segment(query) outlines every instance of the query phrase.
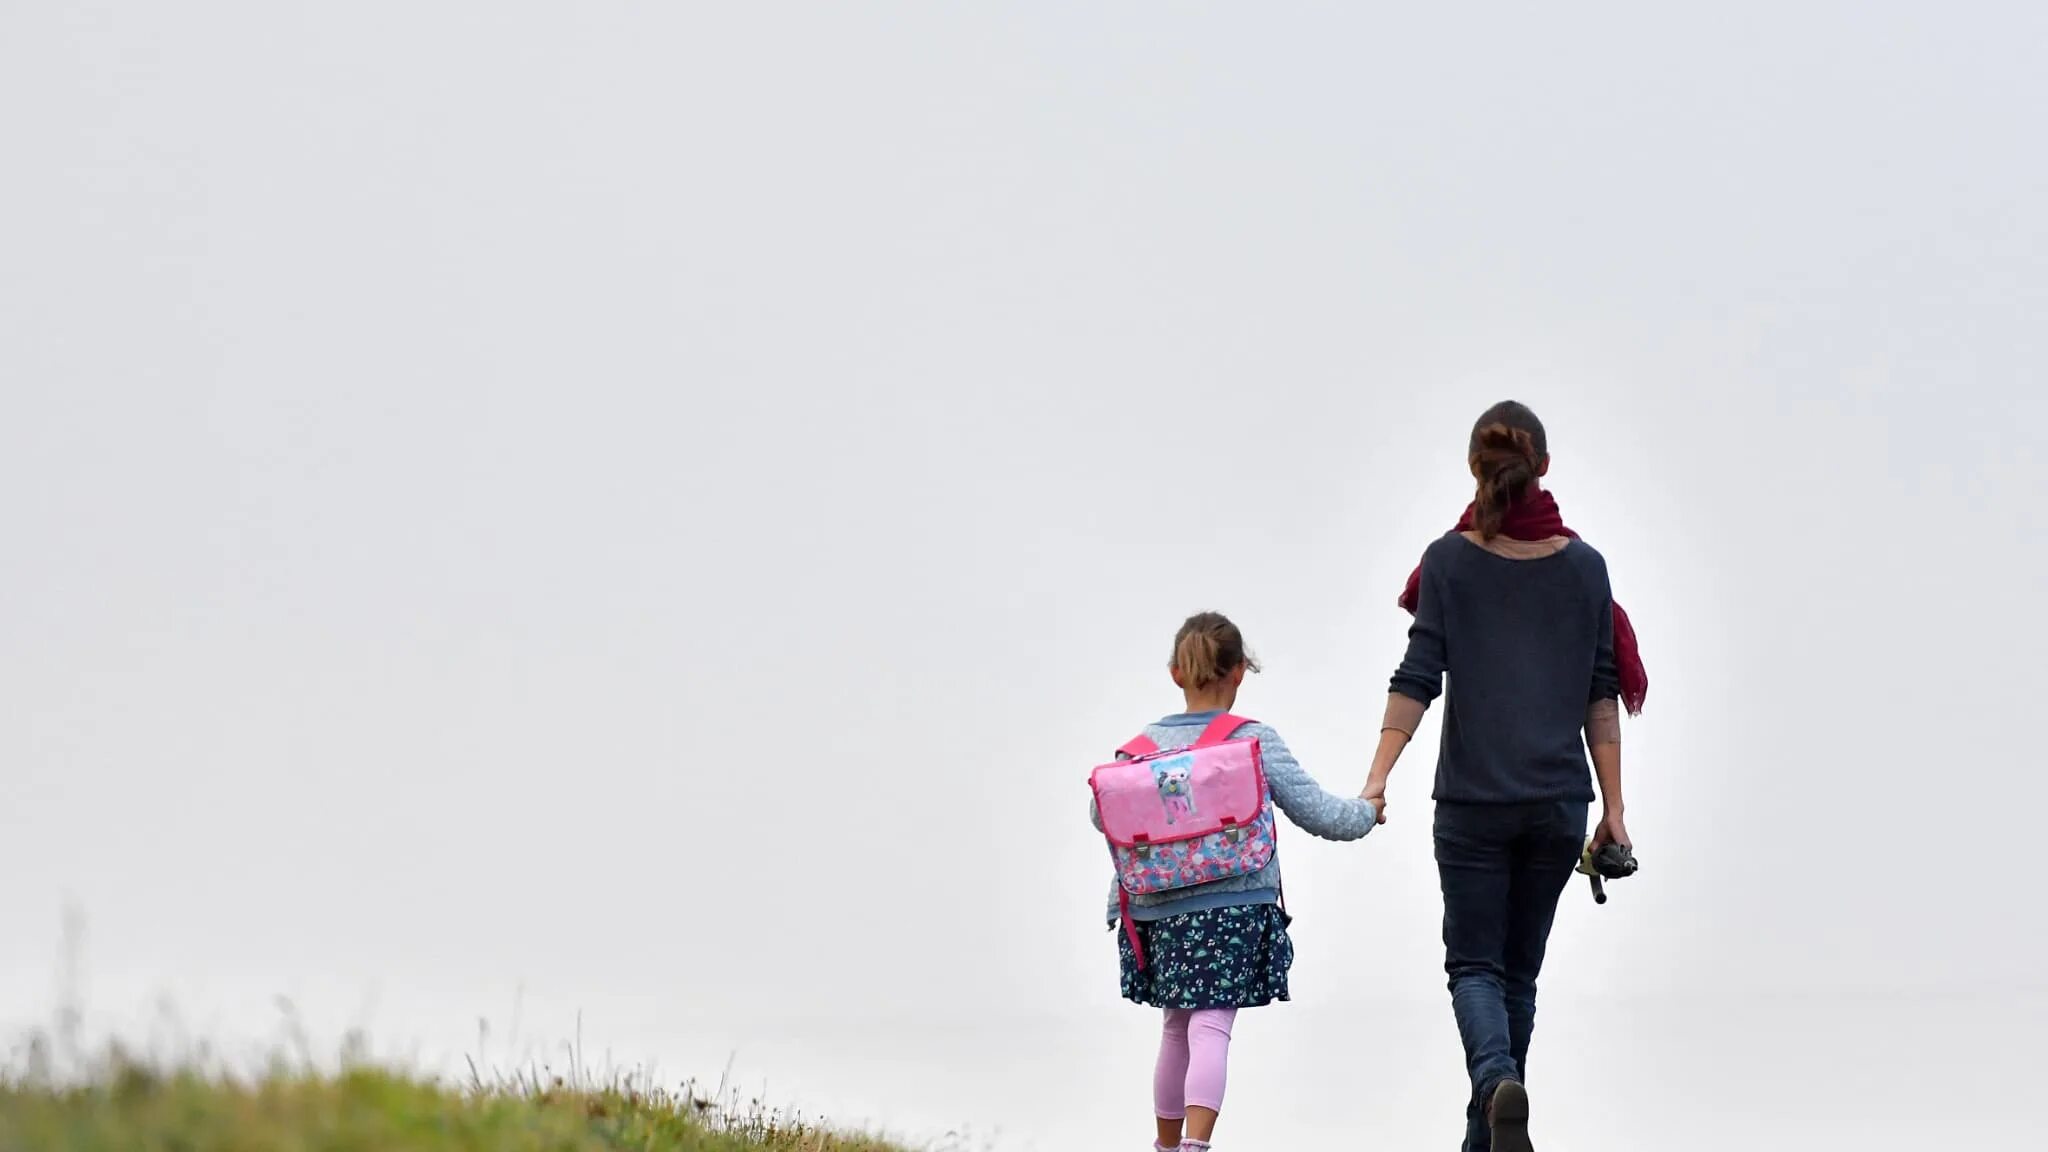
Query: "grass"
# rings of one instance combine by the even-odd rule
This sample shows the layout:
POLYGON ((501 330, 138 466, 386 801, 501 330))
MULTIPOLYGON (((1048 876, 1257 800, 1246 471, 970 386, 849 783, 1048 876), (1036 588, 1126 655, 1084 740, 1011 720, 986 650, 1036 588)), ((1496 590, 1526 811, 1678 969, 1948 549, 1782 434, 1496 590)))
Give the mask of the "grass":
POLYGON ((877 1139, 835 1133, 722 1091, 706 1098, 686 1084, 671 1090, 636 1085, 630 1076, 597 1086, 578 1086, 541 1072, 488 1082, 474 1074, 468 1083, 452 1083, 386 1068, 355 1064, 330 1073, 279 1062, 263 1074, 244 1075, 194 1065, 156 1068, 116 1052, 93 1060, 84 1075, 55 1078, 35 1059, 26 1072, 0 1075, 0 1152, 552 1152, 903 1152, 877 1139))
MULTIPOLYGON (((581 1057, 581 1019, 565 1077, 542 1065, 511 1074, 481 1071, 472 1060, 466 1080, 453 1081, 371 1062, 363 1036, 351 1034, 331 1067, 321 1066, 291 1004, 281 1001, 292 1059, 275 1055, 258 1071, 239 1070, 204 1045, 182 1044, 176 1057, 139 1056, 115 1042, 97 1053, 81 1042, 78 943, 82 925, 74 912, 66 915, 58 1015, 52 1030, 31 1033, 10 1064, 0 1062, 0 1152, 760 1152, 907 1152, 881 1138, 841 1132, 730 1092, 724 1083, 705 1095, 691 1081, 667 1088, 635 1075, 593 1076, 581 1057)), ((927 1152, 963 1152, 975 1144, 956 1132, 927 1152)))

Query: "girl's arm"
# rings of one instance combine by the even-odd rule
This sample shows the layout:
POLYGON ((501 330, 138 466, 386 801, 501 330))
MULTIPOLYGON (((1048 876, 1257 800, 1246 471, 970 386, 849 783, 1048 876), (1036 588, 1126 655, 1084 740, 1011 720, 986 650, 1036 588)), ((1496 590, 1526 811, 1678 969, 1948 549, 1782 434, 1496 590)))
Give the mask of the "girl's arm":
POLYGON ((1367 835, 1378 821, 1378 806, 1363 798, 1342 797, 1327 792, 1303 769, 1276 732, 1264 724, 1248 726, 1241 734, 1258 737, 1265 776, 1276 806, 1303 830, 1322 838, 1338 841, 1356 840, 1367 835))

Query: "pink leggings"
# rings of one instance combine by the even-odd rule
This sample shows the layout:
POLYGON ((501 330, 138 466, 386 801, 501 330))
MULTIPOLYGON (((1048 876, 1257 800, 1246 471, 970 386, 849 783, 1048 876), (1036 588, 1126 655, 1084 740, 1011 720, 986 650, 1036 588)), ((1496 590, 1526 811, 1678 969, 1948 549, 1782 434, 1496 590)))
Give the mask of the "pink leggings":
POLYGON ((1198 1106, 1219 1112, 1226 1085, 1228 1051, 1236 1008, 1166 1009, 1154 1083, 1155 1115, 1165 1120, 1184 1119, 1187 1106, 1198 1106))

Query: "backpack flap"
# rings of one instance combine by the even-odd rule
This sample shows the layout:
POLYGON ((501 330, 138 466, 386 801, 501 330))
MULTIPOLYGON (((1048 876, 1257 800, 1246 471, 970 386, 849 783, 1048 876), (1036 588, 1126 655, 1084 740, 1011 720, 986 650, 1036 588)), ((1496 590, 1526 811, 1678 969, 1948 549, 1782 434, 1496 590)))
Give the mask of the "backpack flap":
POLYGON ((1256 872, 1271 862, 1275 846, 1274 826, 1257 739, 1248 738, 1155 753, 1100 766, 1091 774, 1091 784, 1121 884, 1132 894, 1160 892, 1256 872))

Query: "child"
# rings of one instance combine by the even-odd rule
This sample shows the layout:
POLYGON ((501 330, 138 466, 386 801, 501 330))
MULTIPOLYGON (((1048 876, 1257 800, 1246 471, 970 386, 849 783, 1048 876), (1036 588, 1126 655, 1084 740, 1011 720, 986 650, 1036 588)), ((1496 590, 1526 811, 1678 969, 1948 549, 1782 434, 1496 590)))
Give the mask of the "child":
MULTIPOLYGON (((1280 905, 1280 870, 1277 855, 1262 871, 1154 894, 1128 896, 1130 922, 1119 936, 1122 994, 1131 1001, 1164 1009, 1163 1034, 1155 1071, 1154 1102, 1158 1152, 1201 1152, 1209 1147, 1225 1087, 1228 1048, 1236 1010, 1289 999, 1287 979, 1294 952, 1286 930, 1290 919, 1280 905)), ((1186 709, 1150 725, 1143 735, 1163 751, 1191 746, 1218 715, 1230 712, 1246 672, 1257 670, 1237 627, 1220 614, 1204 613, 1187 619, 1176 637, 1170 673, 1185 695, 1186 709)), ((1345 842, 1366 836, 1381 818, 1373 800, 1328 794, 1303 771, 1273 728, 1247 720, 1229 738, 1256 738, 1271 799, 1295 824, 1318 837, 1345 842)), ((1109 917, 1112 927, 1121 919, 1117 886, 1113 881, 1109 917)), ((1102 829, 1100 812, 1091 800, 1091 820, 1102 829)))

